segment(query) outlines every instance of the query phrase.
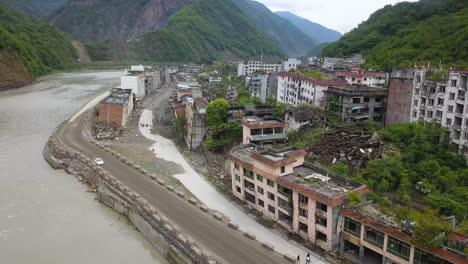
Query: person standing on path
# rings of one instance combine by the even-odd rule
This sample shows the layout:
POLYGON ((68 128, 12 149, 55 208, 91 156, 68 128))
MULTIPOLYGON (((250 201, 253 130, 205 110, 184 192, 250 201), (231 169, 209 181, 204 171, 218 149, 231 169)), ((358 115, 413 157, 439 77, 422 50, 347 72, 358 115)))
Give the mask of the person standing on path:
POLYGON ((310 264, 311 263, 310 254, 311 253, 308 253, 306 259, 306 264, 310 264))
POLYGON ((299 264, 300 264, 300 255, 298 255, 297 258, 296 262, 294 263, 299 264))

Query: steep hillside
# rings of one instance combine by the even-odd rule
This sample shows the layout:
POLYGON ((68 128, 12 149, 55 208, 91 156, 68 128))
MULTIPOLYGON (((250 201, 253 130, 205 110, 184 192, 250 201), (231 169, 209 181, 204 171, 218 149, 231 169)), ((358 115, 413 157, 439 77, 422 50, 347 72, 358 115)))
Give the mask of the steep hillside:
POLYGON ((194 0, 192 3, 171 17, 167 26, 160 31, 146 34, 138 41, 134 42, 132 46, 140 59, 158 61, 207 61, 225 59, 243 58, 257 56, 263 52, 267 56, 279 57, 283 55, 280 48, 230 0, 194 0))
POLYGON ((73 46, 70 39, 62 32, 48 24, 30 19, 11 9, 0 3, 0 89, 21 85, 29 82, 38 76, 54 69, 64 69, 75 63, 77 59, 76 51, 73 46))
POLYGON ((0 0, 0 3, 3 3, 19 11, 24 14, 25 14, 34 18, 39 18, 47 16, 65 4, 69 0, 10 0, 0 0))
POLYGON ((278 43, 279 47, 291 57, 302 56, 311 51, 315 48, 316 44, 312 38, 303 32, 292 23, 286 19, 283 18, 272 12, 264 5, 258 2, 250 0, 231 0, 252 20, 269 36, 278 43))
POLYGON ((281 12, 276 12, 276 14, 288 20, 292 23, 298 28, 311 38, 318 44, 336 42, 342 35, 341 33, 335 30, 330 29, 321 25, 317 23, 312 22, 304 18, 298 16, 290 12, 280 11, 281 12))
POLYGON ((356 53, 364 53, 368 66, 375 68, 388 68, 396 66, 412 66, 416 63, 423 64, 430 62, 437 64, 442 63, 449 66, 468 67, 468 0, 422 0, 414 3, 401 3, 394 6, 387 6, 372 14, 370 18, 336 42, 329 45, 323 49, 322 55, 329 56, 346 56, 356 53))
POLYGON ((170 16, 184 7, 192 1, 190 0, 89 0, 70 0, 68 3, 51 15, 50 22, 76 38, 84 42, 101 42, 109 40, 114 40, 122 42, 132 39, 144 33, 158 30, 165 26, 170 16))

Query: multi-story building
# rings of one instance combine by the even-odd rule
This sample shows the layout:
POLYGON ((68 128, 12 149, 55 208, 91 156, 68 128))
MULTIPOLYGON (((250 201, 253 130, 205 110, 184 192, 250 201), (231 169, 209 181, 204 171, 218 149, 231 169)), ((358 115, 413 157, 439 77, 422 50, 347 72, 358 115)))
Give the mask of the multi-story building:
POLYGON ((131 66, 130 70, 127 70, 123 76, 121 76, 121 89, 131 89, 136 98, 142 98, 156 89, 159 85, 161 80, 160 76, 160 72, 156 70, 149 66, 137 65, 139 66, 131 66))
POLYGON ((319 106, 324 106, 325 102, 325 96, 324 91, 328 89, 331 86, 348 86, 348 82, 344 81, 318 80, 314 80, 310 78, 294 75, 287 73, 279 73, 277 76, 277 92, 276 97, 277 101, 295 106, 297 106, 303 103, 310 103, 319 106))
POLYGON ((364 194, 368 192, 367 187, 334 174, 304 163, 304 158, 307 154, 304 150, 292 148, 276 151, 262 148, 256 145, 241 145, 232 149, 229 154, 230 168, 232 179, 232 191, 235 196, 260 212, 266 217, 278 223, 290 232, 295 233, 308 240, 325 250, 337 252, 339 247, 339 236, 338 217, 340 209, 347 201, 346 197, 348 193, 353 192, 364 194))
POLYGON ((122 127, 126 125, 129 116, 130 116, 133 109, 133 95, 132 90, 128 89, 125 90, 121 89, 113 89, 110 95, 100 104, 99 111, 99 121, 104 124, 117 127, 122 127))
POLYGON ((205 138, 207 129, 206 124, 206 108, 208 104, 207 100, 201 97, 198 97, 194 99, 191 98, 187 99, 185 111, 186 125, 186 133, 185 137, 187 145, 190 150, 194 150, 198 148, 202 145, 205 138))
POLYGON ((264 61, 248 61, 247 64, 240 63, 238 66, 238 76, 249 76, 256 72, 263 72, 267 73, 267 74, 280 72, 282 68, 282 64, 266 64, 262 62, 264 61))
POLYGON ((372 87, 382 87, 386 86, 387 80, 387 75, 382 72, 376 72, 364 71, 359 68, 354 68, 349 71, 343 72, 336 72, 335 75, 337 78, 345 81, 353 85, 364 85, 372 87))
POLYGON ((457 248, 443 247, 439 247, 429 250, 424 250, 419 248, 412 244, 412 238, 411 231, 405 228, 392 217, 385 215, 370 204, 365 204, 352 210, 347 208, 340 209, 340 255, 355 263, 370 264, 376 263, 391 264, 461 264, 468 263, 466 256, 461 248, 467 247, 468 236, 456 233, 452 233, 448 235, 448 240, 455 242, 450 244, 458 244, 457 248))
POLYGON ((436 70, 416 69, 414 75, 413 88, 411 97, 412 99, 410 122, 416 122, 420 121, 429 122, 436 122, 449 129, 451 134, 451 142, 458 146, 460 152, 468 155, 468 99, 466 95, 468 88, 467 80, 468 74, 468 70, 462 71, 450 71, 447 76, 441 76, 436 70))
POLYGON ((414 76, 414 69, 408 68, 410 69, 399 69, 393 70, 390 75, 388 88, 387 101, 387 105, 385 123, 386 126, 393 124, 399 124, 406 123, 410 122, 411 112, 413 80, 414 76))
POLYGON ((277 142, 284 143, 287 141, 287 131, 288 123, 276 118, 261 118, 257 116, 247 116, 242 118, 243 134, 243 144, 247 144, 254 143, 258 145, 270 144, 279 143, 277 142))
POLYGON ((262 103, 265 103, 266 99, 268 95, 268 74, 267 74, 263 72, 255 72, 250 79, 249 83, 249 87, 251 94, 252 97, 255 97, 260 99, 262 103))
POLYGON ((235 103, 238 97, 237 87, 235 86, 228 85, 228 87, 226 91, 226 100, 231 103, 235 103))
POLYGON ((282 69, 287 72, 291 70, 295 70, 301 65, 301 61, 297 59, 293 58, 289 58, 288 60, 283 62, 283 66, 282 69))
POLYGON ((379 122, 384 122, 386 111, 386 103, 387 89, 383 88, 363 86, 354 86, 350 85, 345 87, 330 87, 325 91, 326 97, 326 109, 331 112, 336 114, 340 117, 342 121, 358 121, 367 120, 379 122))

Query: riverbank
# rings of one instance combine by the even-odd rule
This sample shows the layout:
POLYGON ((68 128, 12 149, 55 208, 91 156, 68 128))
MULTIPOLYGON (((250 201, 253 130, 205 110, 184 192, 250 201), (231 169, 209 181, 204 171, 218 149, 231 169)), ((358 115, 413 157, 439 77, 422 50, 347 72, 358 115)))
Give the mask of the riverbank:
POLYGON ((0 110, 1 114, 0 131, 0 180, 2 188, 0 195, 0 263, 33 263, 37 264, 60 263, 78 264, 87 263, 105 263, 122 264, 133 262, 144 264, 167 264, 168 262, 135 228, 126 218, 103 204, 96 202, 96 194, 86 192, 87 187, 60 170, 53 170, 42 157, 44 144, 57 124, 73 115, 77 110, 97 95, 109 89, 120 81, 121 72, 98 72, 94 73, 70 73, 52 76, 31 86, 0 93, 0 110))

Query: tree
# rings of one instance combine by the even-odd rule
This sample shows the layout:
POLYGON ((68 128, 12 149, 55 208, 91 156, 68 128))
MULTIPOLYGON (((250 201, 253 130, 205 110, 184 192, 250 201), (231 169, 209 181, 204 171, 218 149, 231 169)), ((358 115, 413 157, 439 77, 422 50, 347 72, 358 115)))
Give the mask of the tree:
POLYGON ((206 111, 207 113, 207 118, 208 126, 213 128, 218 126, 223 123, 226 123, 230 107, 228 101, 222 98, 219 98, 209 104, 206 111))
POLYGON ((410 194, 411 188, 411 184, 409 180, 409 177, 407 172, 403 172, 401 175, 400 183, 399 187, 397 191, 397 199, 402 203, 408 205, 411 200, 410 194))
POLYGON ((442 243, 441 239, 444 231, 450 231, 451 229, 450 224, 444 221, 437 216, 437 212, 434 210, 427 209, 423 212, 414 212, 412 215, 411 220, 415 221, 416 223, 412 240, 413 243, 420 248, 427 250, 437 247, 438 245, 442 243))
POLYGON ((346 195, 346 198, 349 202, 350 207, 353 208, 357 206, 362 200, 361 194, 357 192, 351 192, 346 195))

